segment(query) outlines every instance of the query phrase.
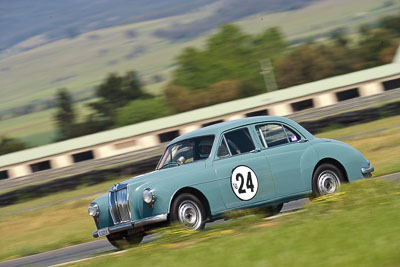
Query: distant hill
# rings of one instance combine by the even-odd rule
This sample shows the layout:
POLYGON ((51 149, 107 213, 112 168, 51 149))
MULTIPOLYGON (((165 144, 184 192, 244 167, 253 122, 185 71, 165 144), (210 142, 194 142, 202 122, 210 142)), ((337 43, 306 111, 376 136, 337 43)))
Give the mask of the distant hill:
POLYGON ((160 37, 171 39, 194 38, 214 28, 219 24, 233 21, 260 12, 272 13, 301 8, 310 3, 318 0, 252 0, 248 1, 238 0, 121 0, 69 0, 65 1, 43 0, 0 0, 0 53, 18 43, 36 36, 42 36, 25 49, 30 49, 63 38, 73 38, 80 34, 103 28, 143 21, 151 20, 188 13, 198 8, 214 3, 219 3, 219 7, 216 12, 202 19, 186 24, 182 23, 159 30, 156 34, 160 37))
POLYGON ((20 42, 37 35, 45 35, 47 41, 51 41, 63 38, 72 38, 80 34, 98 29, 136 22, 149 20, 181 14, 211 3, 216 2, 216 0, 144 0, 71 0, 64 1, 43 0, 0 0, 0 27, 1 31, 0 40, 0 51, 8 48, 20 42))
POLYGON ((231 0, 229 1, 223 1, 223 4, 217 9, 215 13, 202 19, 197 20, 190 23, 177 24, 165 29, 157 31, 156 34, 159 37, 173 39, 171 40, 194 38, 216 27, 221 24, 227 23, 241 19, 248 16, 263 12, 266 14, 299 9, 304 7, 310 3, 318 0, 253 0, 244 2, 243 0, 231 0))

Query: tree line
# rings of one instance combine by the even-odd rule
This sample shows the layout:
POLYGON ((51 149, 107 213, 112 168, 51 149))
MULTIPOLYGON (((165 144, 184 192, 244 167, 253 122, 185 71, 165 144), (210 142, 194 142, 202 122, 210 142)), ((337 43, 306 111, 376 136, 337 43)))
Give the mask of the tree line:
POLYGON ((75 109, 71 95, 66 88, 59 89, 56 96, 56 100, 58 108, 55 117, 58 132, 57 141, 63 140, 94 133, 109 129, 152 119, 163 116, 171 115, 171 111, 162 100, 152 95, 145 93, 141 83, 136 72, 130 71, 123 75, 119 75, 115 73, 109 74, 101 84, 96 87, 95 94, 98 100, 88 104, 91 111, 82 121, 78 121, 78 115, 75 109))
POLYGON ((297 46, 290 46, 284 36, 278 28, 271 28, 258 35, 248 35, 235 25, 227 24, 220 27, 219 32, 211 36, 202 50, 191 47, 185 49, 177 58, 177 67, 172 81, 165 89, 166 101, 175 112, 181 112, 218 103, 262 93, 272 89, 282 89, 292 86, 377 66, 391 62, 399 44, 400 30, 400 15, 382 18, 376 25, 361 25, 356 38, 351 38, 344 29, 338 29, 329 33, 329 39, 322 42, 311 40, 297 46), (268 79, 274 81, 270 87, 268 79), (264 65, 268 68, 263 73, 264 65))

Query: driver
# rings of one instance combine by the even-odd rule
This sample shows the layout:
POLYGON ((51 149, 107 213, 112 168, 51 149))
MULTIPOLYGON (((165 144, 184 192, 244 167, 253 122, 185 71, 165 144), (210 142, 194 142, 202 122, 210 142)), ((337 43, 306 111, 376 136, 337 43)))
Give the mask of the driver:
POLYGON ((198 151, 199 157, 200 159, 204 159, 208 158, 211 151, 212 145, 210 144, 200 143, 198 146, 198 151))

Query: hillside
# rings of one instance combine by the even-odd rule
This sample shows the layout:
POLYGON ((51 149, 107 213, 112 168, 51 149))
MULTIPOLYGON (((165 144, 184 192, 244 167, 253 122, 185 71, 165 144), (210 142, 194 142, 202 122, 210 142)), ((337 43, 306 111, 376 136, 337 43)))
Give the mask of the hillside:
MULTIPOLYGON (((155 0, 151 1, 143 0, 116 0, 112 1, 104 0, 93 1, 87 0, 74 0, 62 1, 42 0, 34 1, 26 0, 12 1, 2 0, 0 3, 0 25, 7 25, 7 27, 2 27, 2 35, 0 35, 0 51, 8 48, 20 42, 39 35, 44 43, 64 38, 73 38, 80 34, 104 28, 144 21, 182 14, 216 1, 217 0, 196 0, 192 1, 176 0, 155 0)), ((40 41, 35 45, 41 45, 40 41)))
POLYGON ((100 29, 180 15, 189 13, 210 4, 217 3, 218 7, 215 12, 205 18, 186 24, 179 23, 158 31, 157 35, 171 39, 192 38, 204 33, 214 28, 219 24, 233 21, 262 11, 272 13, 288 10, 293 10, 301 8, 316 0, 256 0, 248 1, 244 7, 241 0, 196 0, 192 1, 178 0, 156 0, 152 1, 140 0, 116 0, 112 1, 106 0, 97 1, 83 0, 56 1, 48 0, 39 0, 33 2, 29 0, 9 1, 2 0, 0 8, 0 25, 4 25, 0 39, 0 55, 5 56, 21 51, 17 49, 9 49, 15 45, 28 39, 35 38, 21 50, 27 50, 54 41, 65 38, 72 39, 81 34, 100 29))

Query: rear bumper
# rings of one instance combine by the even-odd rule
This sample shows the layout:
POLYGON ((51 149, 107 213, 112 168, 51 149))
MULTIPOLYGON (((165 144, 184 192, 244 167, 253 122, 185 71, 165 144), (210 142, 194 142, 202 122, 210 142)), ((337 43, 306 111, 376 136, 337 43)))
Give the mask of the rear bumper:
POLYGON ((99 237, 99 231, 105 230, 108 229, 108 233, 110 234, 128 230, 138 227, 150 224, 152 224, 166 221, 167 219, 167 214, 162 214, 158 215, 130 222, 112 226, 110 227, 103 228, 93 232, 93 237, 95 238, 99 237))
POLYGON ((371 164, 371 166, 361 168, 361 173, 362 171, 363 175, 368 176, 369 174, 369 177, 374 170, 374 168, 371 164))

